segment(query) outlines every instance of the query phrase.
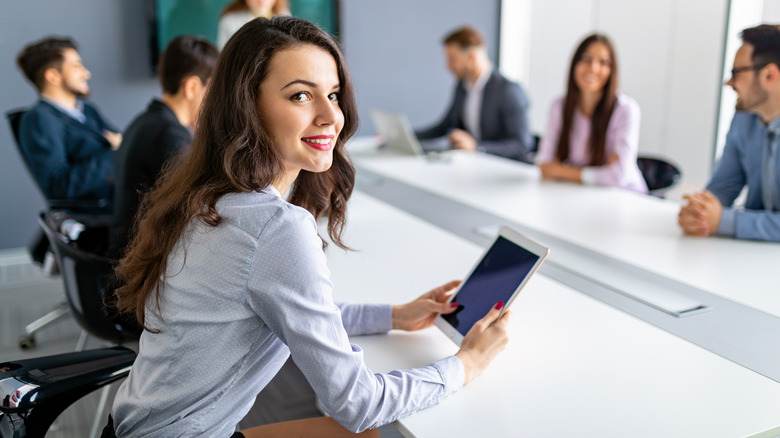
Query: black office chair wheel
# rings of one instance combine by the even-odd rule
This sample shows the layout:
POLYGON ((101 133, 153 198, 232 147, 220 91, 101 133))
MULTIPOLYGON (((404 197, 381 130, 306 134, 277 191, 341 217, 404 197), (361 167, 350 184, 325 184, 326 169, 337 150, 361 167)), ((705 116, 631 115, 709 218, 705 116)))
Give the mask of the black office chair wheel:
POLYGON ((34 336, 30 335, 28 336, 23 336, 19 338, 18 342, 18 346, 21 350, 26 351, 34 349, 36 347, 35 340, 34 336))

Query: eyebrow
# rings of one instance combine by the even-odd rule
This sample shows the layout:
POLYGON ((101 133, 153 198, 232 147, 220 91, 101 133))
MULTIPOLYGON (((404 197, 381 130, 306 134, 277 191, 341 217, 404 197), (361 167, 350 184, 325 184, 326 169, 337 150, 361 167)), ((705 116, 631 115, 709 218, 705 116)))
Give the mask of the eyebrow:
MULTIPOLYGON (((307 80, 301 79, 295 79, 283 87, 282 87, 280 91, 285 89, 293 85, 298 84, 302 84, 312 88, 318 88, 317 84, 313 82, 307 80)), ((332 89, 336 89, 341 87, 341 83, 338 83, 332 87, 332 89)))

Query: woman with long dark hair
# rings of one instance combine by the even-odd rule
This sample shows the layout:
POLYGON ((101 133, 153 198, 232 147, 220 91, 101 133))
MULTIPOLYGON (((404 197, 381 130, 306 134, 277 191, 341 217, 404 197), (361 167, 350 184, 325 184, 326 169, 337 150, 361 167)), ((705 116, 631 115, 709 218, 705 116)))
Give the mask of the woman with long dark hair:
POLYGON ((541 140, 536 161, 540 167, 543 178, 575 182, 592 185, 615 186, 642 193, 647 193, 647 186, 636 164, 640 121, 639 105, 630 97, 618 92, 618 64, 613 44, 607 36, 594 34, 587 37, 576 49, 569 71, 566 96, 556 101, 550 112, 547 129, 541 140))
POLYGON ((135 315, 144 328, 138 356, 128 379, 121 385, 113 405, 112 421, 106 429, 120 437, 161 436, 347 436, 364 431, 369 436, 378 436, 374 428, 439 402, 481 372, 507 343, 506 318, 498 319, 500 303, 467 334, 458 353, 424 367, 375 375, 364 365, 360 349, 350 344, 348 335, 385 332, 391 329, 417 330, 431 326, 435 315, 452 312, 457 305, 447 303, 447 295, 459 282, 451 282, 400 306, 335 304, 316 219, 327 212, 329 238, 341 248, 346 205, 354 184, 354 169, 345 155, 344 144, 357 128, 357 114, 351 79, 339 47, 326 33, 307 21, 281 16, 250 21, 231 39, 219 57, 188 154, 165 171, 157 185, 143 201, 132 241, 116 272, 123 285, 118 291, 118 310, 135 315), (234 434, 235 428, 263 389, 290 355, 309 381, 328 417, 266 425, 234 434))

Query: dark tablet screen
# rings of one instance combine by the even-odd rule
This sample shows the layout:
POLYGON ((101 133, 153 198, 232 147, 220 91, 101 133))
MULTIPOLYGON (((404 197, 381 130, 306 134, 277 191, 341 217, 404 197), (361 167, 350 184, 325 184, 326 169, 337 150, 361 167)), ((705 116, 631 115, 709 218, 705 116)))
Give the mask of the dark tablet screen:
POLYGON ((473 272, 461 287, 454 299, 459 305, 457 310, 453 313, 440 316, 465 336, 475 322, 482 318, 494 305, 500 301, 507 303, 517 289, 531 272, 540 257, 501 236, 499 236, 473 272))

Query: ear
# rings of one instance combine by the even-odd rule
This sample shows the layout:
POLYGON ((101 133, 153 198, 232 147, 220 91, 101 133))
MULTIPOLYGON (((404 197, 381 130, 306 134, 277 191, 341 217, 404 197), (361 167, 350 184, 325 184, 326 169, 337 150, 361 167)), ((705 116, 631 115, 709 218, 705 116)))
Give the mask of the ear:
POLYGON ((203 85, 199 77, 194 75, 185 78, 182 88, 186 99, 191 100, 198 94, 198 91, 203 85))
POLYGON ((764 70, 763 75, 763 79, 765 83, 768 87, 773 87, 780 83, 780 68, 777 64, 773 63, 769 63, 764 70))
POLYGON ((58 86, 62 80, 62 76, 59 70, 53 67, 50 67, 44 71, 44 78, 46 82, 52 85, 58 86))

